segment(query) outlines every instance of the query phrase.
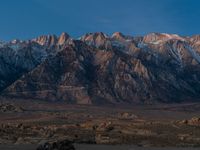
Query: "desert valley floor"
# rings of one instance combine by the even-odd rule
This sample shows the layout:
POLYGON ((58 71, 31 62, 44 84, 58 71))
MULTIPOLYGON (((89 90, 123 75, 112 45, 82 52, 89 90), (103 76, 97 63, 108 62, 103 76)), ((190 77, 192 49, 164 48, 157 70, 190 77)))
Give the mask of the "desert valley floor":
POLYGON ((142 150, 151 147, 182 147, 180 148, 196 147, 200 147, 200 119, 198 118, 200 115, 200 103, 175 104, 165 105, 164 104, 141 106, 142 105, 128 106, 111 105, 105 107, 97 106, 75 105, 71 105, 63 103, 52 103, 34 100, 17 100, 1 98, 0 112, 0 149, 10 150, 14 150, 18 148, 21 150, 26 149, 35 149, 38 145, 47 141, 51 141, 68 139, 74 142, 77 149, 83 150, 102 149, 128 150, 137 149, 142 150))

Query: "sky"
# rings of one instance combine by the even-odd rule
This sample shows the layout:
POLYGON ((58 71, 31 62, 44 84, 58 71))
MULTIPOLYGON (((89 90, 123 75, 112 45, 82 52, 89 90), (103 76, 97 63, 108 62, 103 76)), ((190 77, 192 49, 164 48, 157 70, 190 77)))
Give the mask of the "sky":
POLYGON ((139 35, 143 35, 154 32, 171 33, 187 36, 198 34, 200 34, 200 0, 0 0, 0 40, 24 39, 30 39, 40 35, 53 34, 59 35, 63 32, 66 32, 73 37, 76 38, 88 32, 104 32, 108 34, 118 31, 128 35, 138 36, 139 35))

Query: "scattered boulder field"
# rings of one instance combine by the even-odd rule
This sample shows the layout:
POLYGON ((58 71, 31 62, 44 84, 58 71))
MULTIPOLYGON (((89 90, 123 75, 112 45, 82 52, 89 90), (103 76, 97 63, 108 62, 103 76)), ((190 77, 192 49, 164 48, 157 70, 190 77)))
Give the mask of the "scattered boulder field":
POLYGON ((38 150, 42 150, 47 148, 47 150, 56 149, 69 148, 69 150, 73 150, 73 144, 86 144, 99 145, 103 144, 110 145, 119 145, 124 144, 129 145, 133 145, 141 147, 200 147, 200 121, 199 117, 193 117, 196 116, 200 116, 200 113, 198 104, 187 105, 179 106, 181 105, 157 106, 137 106, 124 108, 118 107, 105 107, 81 105, 72 105, 61 103, 51 103, 47 102, 45 103, 41 101, 37 103, 35 102, 30 105, 30 101, 24 101, 20 103, 18 100, 15 104, 11 104, 15 106, 21 106, 20 108, 26 108, 24 112, 18 111, 0 112, 0 145, 33 145, 38 147, 38 150), (191 110, 192 105, 195 109, 191 110), (74 141, 72 143, 66 141, 74 141))

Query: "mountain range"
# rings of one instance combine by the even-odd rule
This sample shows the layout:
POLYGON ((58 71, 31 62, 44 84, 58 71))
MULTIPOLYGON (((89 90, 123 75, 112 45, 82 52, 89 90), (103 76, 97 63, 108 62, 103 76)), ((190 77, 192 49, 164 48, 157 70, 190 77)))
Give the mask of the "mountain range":
POLYGON ((190 102, 200 100, 200 35, 185 37, 174 34, 158 33, 151 33, 147 35, 138 37, 130 36, 117 32, 110 36, 100 32, 88 33, 77 39, 72 38, 67 33, 63 33, 59 36, 53 35, 46 35, 38 37, 34 39, 22 41, 20 40, 15 40, 8 42, 0 42, 0 94, 6 97, 36 99, 48 101, 60 101, 75 104, 142 104, 165 103, 190 102))

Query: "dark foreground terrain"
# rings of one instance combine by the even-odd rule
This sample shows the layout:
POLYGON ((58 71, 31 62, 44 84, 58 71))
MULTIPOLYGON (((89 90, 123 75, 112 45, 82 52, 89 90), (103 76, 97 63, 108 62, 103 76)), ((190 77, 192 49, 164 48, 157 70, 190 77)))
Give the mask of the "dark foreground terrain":
POLYGON ((189 148, 200 147, 200 118, 200 104, 196 103, 184 104, 158 105, 138 106, 120 106, 112 105, 105 107, 78 105, 70 105, 63 103, 50 103, 38 101, 22 100, 3 99, 2 97, 0 107, 0 150, 15 150, 36 149, 37 146, 48 141, 67 140, 73 141, 77 150, 104 149, 126 150, 143 149, 151 147, 172 147, 179 147, 189 149, 189 148), (113 146, 115 145, 126 145, 124 146, 113 146), (129 145, 136 145, 134 146, 127 146, 129 145))
MULTIPOLYGON (((78 150, 198 150, 198 148, 174 148, 170 147, 162 148, 143 147, 140 147, 128 145, 93 145, 79 144, 74 147, 78 150)), ((5 146, 0 146, 0 149, 5 150, 35 150, 36 148, 36 146, 34 145, 9 145, 5 146)))

